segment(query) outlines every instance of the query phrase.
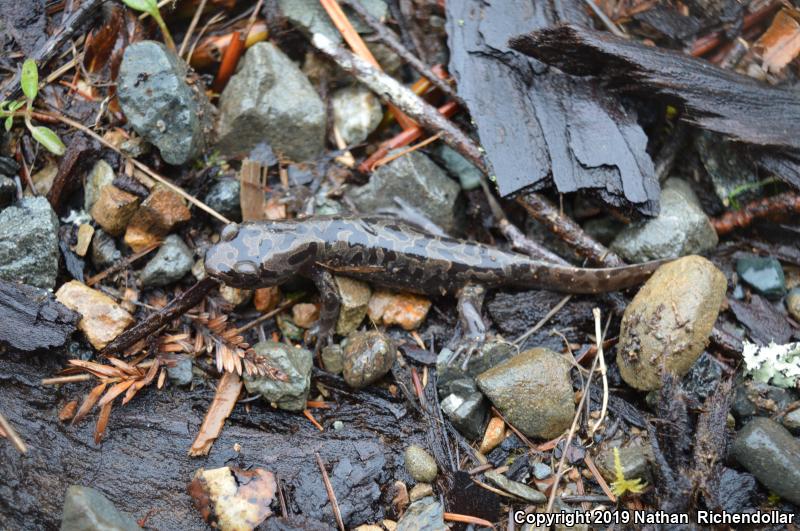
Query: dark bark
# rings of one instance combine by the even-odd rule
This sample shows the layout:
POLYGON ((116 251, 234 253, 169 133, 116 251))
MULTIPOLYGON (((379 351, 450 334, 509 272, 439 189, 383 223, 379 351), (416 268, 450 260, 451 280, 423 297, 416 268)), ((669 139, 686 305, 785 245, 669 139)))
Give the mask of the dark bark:
POLYGON ((76 327, 80 315, 57 301, 51 293, 28 285, 7 282, 0 280, 0 345, 9 346, 17 350, 30 351, 63 347, 76 327))

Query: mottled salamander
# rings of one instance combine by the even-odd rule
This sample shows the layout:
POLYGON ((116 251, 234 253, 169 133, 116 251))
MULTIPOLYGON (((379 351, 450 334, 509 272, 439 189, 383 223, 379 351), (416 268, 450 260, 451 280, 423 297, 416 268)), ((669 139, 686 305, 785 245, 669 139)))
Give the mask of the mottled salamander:
MULTIPOLYGON (((383 218, 353 217, 320 218, 298 220, 268 221, 230 225, 223 230, 221 241, 208 250, 204 266, 210 276, 234 287, 253 288, 277 285, 298 274, 314 279, 324 302, 318 330, 322 334, 329 334, 338 317, 339 301, 332 274, 347 276, 377 285, 433 295, 459 292, 467 286, 476 285, 491 288, 500 286, 551 290, 569 293, 595 293, 619 290, 639 284, 648 278, 661 262, 656 262, 617 268, 593 269, 560 266, 530 259, 526 256, 478 243, 431 235, 404 223, 383 218)), ((470 321, 470 329, 481 326, 470 321)), ((482 289, 476 297, 482 300, 482 289)))

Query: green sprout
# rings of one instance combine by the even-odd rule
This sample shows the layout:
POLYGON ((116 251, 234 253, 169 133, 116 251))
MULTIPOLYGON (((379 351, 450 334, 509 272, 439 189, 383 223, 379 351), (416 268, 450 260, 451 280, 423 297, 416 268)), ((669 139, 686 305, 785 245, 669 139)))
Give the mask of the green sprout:
POLYGON ((614 468, 616 479, 611 484, 611 492, 619 498, 629 492, 634 494, 639 493, 646 487, 646 484, 642 484, 640 478, 632 479, 625 479, 623 470, 619 453, 619 449, 615 447, 613 450, 614 454, 614 468))
POLYGON ((5 118, 4 123, 5 130, 9 131, 13 125, 13 120, 18 110, 24 106, 26 106, 23 116, 25 124, 34 139, 52 153, 58 156, 64 155, 66 147, 56 133, 47 127, 41 126, 34 126, 31 121, 33 102, 37 96, 39 79, 37 66, 34 60, 29 58, 23 64, 20 81, 20 85, 25 98, 15 101, 0 101, 0 118, 5 118))
POLYGON ((160 29, 167 45, 172 51, 175 51, 176 47, 169 31, 160 13, 157 0, 122 0, 125 5, 132 9, 149 14, 156 22, 160 29))

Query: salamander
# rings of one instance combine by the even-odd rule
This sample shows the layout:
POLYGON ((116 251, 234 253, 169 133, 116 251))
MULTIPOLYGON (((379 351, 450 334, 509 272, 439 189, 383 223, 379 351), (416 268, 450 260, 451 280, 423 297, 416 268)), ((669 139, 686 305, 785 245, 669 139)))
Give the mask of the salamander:
MULTIPOLYGON (((345 216, 332 218, 321 217, 298 220, 264 221, 230 225, 223 230, 219 242, 207 250, 205 268, 208 275, 231 286, 250 289, 278 285, 298 274, 312 279, 320 291, 323 307, 318 327, 320 334, 330 333, 336 322, 339 306, 338 292, 333 280, 333 274, 359 279, 375 285, 431 295, 464 293, 481 303, 483 292, 463 289, 474 285, 486 288, 508 287, 549 290, 579 294, 592 294, 629 288, 645 281, 662 262, 653 262, 625 267, 592 269, 556 265, 479 243, 428 234, 406 223, 386 218, 345 216)), ((480 327, 473 318, 469 328, 480 327)))

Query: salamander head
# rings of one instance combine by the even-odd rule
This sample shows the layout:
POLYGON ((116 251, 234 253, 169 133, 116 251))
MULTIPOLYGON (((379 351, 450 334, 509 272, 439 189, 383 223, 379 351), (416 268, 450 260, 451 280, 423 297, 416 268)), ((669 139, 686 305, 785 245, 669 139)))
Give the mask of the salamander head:
POLYGON ((290 225, 285 223, 258 222, 239 225, 230 225, 223 229, 219 242, 207 251, 205 259, 205 270, 208 275, 230 286, 249 289, 277 285, 284 282, 299 271, 305 263, 301 258, 308 256, 304 251, 307 246, 295 233, 290 225))

